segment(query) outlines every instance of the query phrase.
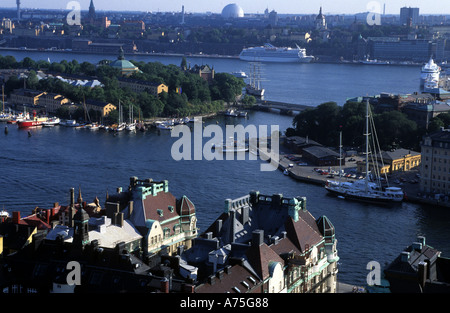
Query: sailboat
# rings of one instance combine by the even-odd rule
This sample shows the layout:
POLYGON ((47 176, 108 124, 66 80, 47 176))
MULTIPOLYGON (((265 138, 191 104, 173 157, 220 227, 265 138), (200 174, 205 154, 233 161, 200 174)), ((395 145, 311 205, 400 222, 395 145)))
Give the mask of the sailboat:
POLYGON ((126 126, 126 130, 131 131, 135 131, 136 129, 136 124, 133 119, 133 105, 130 105, 129 119, 129 123, 126 126))
POLYGON ((118 124, 116 128, 114 128, 114 131, 119 132, 119 131, 123 131, 125 128, 125 123, 123 121, 123 109, 119 99, 119 120, 118 124))
MULTIPOLYGON (((403 189, 397 187, 382 186, 380 173, 375 166, 378 162, 374 161, 373 162, 375 170, 373 174, 369 170, 369 154, 371 154, 369 146, 369 136, 372 129, 373 135, 372 139, 375 143, 376 136, 376 132, 371 118, 372 126, 373 127, 369 128, 369 119, 371 116, 369 110, 369 102, 366 100, 366 130, 364 136, 366 137, 365 148, 365 158, 366 174, 364 179, 360 179, 353 182, 342 182, 341 179, 342 172, 341 167, 339 173, 339 180, 329 180, 326 182, 325 189, 330 193, 342 198, 359 201, 373 203, 382 203, 386 204, 391 203, 398 203, 402 201, 404 197, 403 189)), ((342 139, 340 139, 340 155, 342 155, 342 139)))
POLYGON ((266 89, 262 88, 260 82, 261 82, 260 71, 260 63, 258 62, 253 62, 252 64, 251 62, 250 80, 246 87, 246 93, 257 97, 263 97, 265 90, 266 89))

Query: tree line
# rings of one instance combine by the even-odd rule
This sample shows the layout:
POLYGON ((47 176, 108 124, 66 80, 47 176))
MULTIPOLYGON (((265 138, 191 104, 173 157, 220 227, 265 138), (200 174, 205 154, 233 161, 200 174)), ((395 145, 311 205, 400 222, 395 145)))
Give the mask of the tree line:
MULTIPOLYGON (((241 80, 228 73, 216 73, 213 81, 210 85, 198 75, 175 65, 164 65, 159 62, 144 62, 130 61, 141 70, 129 78, 160 83, 168 86, 168 92, 163 92, 157 97, 147 92, 137 93, 127 88, 119 88, 119 82, 120 74, 118 70, 110 66, 108 60, 101 61, 98 65, 87 62, 80 63, 75 60, 70 61, 63 60, 59 62, 35 61, 28 57, 19 62, 12 56, 0 56, 0 69, 12 69, 25 68, 30 70, 27 78, 19 78, 13 75, 5 84, 5 91, 8 95, 15 89, 26 87, 32 89, 61 94, 68 98, 75 103, 82 103, 87 99, 111 103, 118 105, 120 99, 126 117, 132 106, 134 114, 141 114, 141 118, 164 117, 178 117, 219 111, 224 109, 224 102, 232 103, 236 101, 236 97, 241 95, 245 83, 241 80), (97 79, 104 85, 100 87, 86 87, 74 86, 59 79, 55 78, 38 79, 36 74, 37 70, 42 70, 57 73, 82 75, 97 79)), ((111 113, 111 119, 117 119, 117 111, 111 113)))
MULTIPOLYGON (((287 129, 286 136, 302 136, 318 142, 326 146, 334 147, 338 147, 340 138, 339 134, 342 130, 342 145, 346 147, 361 148, 365 145, 365 139, 363 135, 365 131, 366 102, 358 102, 348 101, 342 107, 333 102, 329 102, 323 103, 314 108, 309 108, 296 115, 293 120, 293 127, 287 129)), ((418 126, 416 122, 409 119, 406 114, 399 111, 386 111, 381 113, 373 114, 373 119, 376 129, 377 135, 381 149, 388 150, 399 148, 410 149, 416 151, 420 151, 420 143, 422 136, 428 132, 432 132, 446 125, 450 125, 450 113, 441 114, 430 121, 428 130, 423 127, 418 126)), ((375 112, 371 104, 371 112, 375 112)))

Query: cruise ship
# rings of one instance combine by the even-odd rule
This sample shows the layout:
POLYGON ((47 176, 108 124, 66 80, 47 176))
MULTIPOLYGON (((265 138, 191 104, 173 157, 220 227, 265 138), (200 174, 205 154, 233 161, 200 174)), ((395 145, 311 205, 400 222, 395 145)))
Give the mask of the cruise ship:
POLYGON ((306 55, 306 50, 297 46, 296 48, 286 47, 276 47, 268 43, 263 46, 246 48, 243 49, 239 56, 240 59, 246 61, 273 62, 292 62, 307 63, 311 62, 315 57, 306 55))
POLYGON ((432 80, 439 81, 441 68, 434 62, 432 58, 431 57, 427 64, 425 64, 422 68, 420 79, 421 88, 422 87, 424 86, 426 80, 432 80))

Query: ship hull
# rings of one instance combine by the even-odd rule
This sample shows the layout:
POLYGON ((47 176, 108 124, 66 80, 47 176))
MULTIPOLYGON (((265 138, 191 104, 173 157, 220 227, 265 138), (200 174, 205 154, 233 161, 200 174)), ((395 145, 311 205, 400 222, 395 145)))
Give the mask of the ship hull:
POLYGON ((346 192, 343 192, 333 188, 326 186, 326 190, 331 194, 335 196, 342 197, 346 199, 351 200, 367 203, 389 204, 401 203, 403 199, 399 200, 393 199, 394 198, 382 197, 377 197, 365 196, 361 194, 350 194, 346 192))
POLYGON ((246 56, 240 55, 240 60, 252 62, 253 61, 265 62, 282 63, 310 63, 313 59, 313 57, 305 57, 301 58, 297 57, 276 57, 254 56, 246 56))
POLYGON ((40 121, 23 121, 16 123, 18 124, 18 128, 22 128, 35 127, 42 126, 42 122, 40 121))

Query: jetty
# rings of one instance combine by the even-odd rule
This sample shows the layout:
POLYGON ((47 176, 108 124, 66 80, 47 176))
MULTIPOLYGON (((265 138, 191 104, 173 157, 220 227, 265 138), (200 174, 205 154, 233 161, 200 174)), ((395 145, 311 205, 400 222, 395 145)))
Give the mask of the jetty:
POLYGON ((268 100, 259 100, 253 107, 253 109, 263 111, 279 110, 281 115, 293 115, 302 111, 308 108, 313 108, 312 106, 297 104, 288 103, 268 100))

